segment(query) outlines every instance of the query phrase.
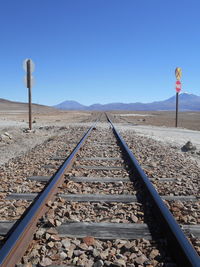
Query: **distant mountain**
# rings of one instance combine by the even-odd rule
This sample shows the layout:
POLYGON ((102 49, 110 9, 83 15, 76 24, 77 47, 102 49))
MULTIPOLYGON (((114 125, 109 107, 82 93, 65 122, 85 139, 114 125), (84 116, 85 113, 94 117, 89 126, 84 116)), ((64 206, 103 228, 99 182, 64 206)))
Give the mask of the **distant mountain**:
MULTIPOLYGON (((200 96, 199 96, 192 94, 185 93, 181 93, 180 95, 179 93, 179 109, 183 111, 190 110, 200 110, 200 96)), ((176 96, 172 96, 172 97, 166 100, 158 102, 151 103, 152 105, 153 103, 157 110, 175 110, 176 98, 176 96)))
POLYGON ((63 110, 83 110, 87 109, 87 106, 85 106, 75 101, 68 100, 70 101, 65 101, 60 103, 60 104, 53 106, 55 108, 63 110))
MULTIPOLYGON (((144 110, 145 111, 149 110, 153 111, 158 110, 175 110, 176 98, 176 96, 172 96, 171 98, 161 101, 157 101, 149 103, 142 103, 138 102, 134 103, 110 103, 102 105, 103 104, 95 104, 88 106, 83 105, 75 101, 65 101, 59 104, 54 106, 54 108, 65 110, 97 110, 101 111, 106 110, 131 110, 140 111, 144 110)), ((200 110, 200 96, 199 96, 192 94, 185 93, 181 93, 180 95, 179 93, 179 110, 183 111, 192 110, 196 111, 200 110)))

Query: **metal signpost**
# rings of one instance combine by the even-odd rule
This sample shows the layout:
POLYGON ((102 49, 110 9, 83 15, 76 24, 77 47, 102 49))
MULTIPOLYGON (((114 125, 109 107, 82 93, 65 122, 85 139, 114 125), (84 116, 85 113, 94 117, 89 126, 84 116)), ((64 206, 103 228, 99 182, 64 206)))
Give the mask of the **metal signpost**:
POLYGON ((175 127, 179 126, 178 125, 178 97, 181 90, 181 84, 180 80, 182 75, 182 71, 181 68, 177 67, 175 70, 176 80, 177 78, 176 85, 176 114, 175 127))
POLYGON ((28 89, 29 108, 29 129, 32 130, 32 90, 31 92, 33 81, 33 76, 32 78, 31 74, 34 70, 34 64, 32 60, 30 59, 26 59, 23 63, 23 67, 26 72, 25 80, 26 86, 28 89))

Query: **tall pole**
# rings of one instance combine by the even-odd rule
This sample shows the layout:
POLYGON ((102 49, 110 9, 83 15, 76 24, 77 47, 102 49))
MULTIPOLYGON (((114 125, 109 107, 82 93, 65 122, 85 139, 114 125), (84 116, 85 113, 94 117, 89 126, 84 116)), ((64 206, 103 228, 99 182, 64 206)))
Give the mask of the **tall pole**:
POLYGON ((176 116, 175 127, 179 126, 178 125, 178 100, 179 94, 177 91, 176 96, 176 116))
POLYGON ((32 99, 31 84, 31 61, 29 60, 28 59, 26 63, 27 65, 27 85, 28 91, 29 107, 29 129, 32 130, 32 99))
POLYGON ((178 102, 179 94, 181 90, 181 82, 180 80, 182 75, 182 71, 180 67, 177 67, 175 70, 175 75, 177 80, 176 83, 176 114, 175 123, 175 127, 179 126, 178 125, 178 102))

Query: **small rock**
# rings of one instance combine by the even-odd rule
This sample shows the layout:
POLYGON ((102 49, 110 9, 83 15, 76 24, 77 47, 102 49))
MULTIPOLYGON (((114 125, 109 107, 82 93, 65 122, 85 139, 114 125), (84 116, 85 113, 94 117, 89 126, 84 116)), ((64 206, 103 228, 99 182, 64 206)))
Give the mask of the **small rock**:
POLYGON ((55 245, 56 249, 60 250, 58 251, 62 250, 62 243, 58 241, 54 243, 56 244, 55 245))
POLYGON ((69 258, 71 258, 73 254, 74 250, 76 247, 73 243, 69 248, 67 248, 68 253, 67 251, 67 253, 69 258))
POLYGON ((68 257, 66 253, 65 252, 61 252, 60 254, 60 258, 63 260, 67 258, 68 257))
POLYGON ((79 256, 85 252, 81 250, 74 250, 73 254, 76 256, 79 256))
POLYGON ((113 266, 111 264, 113 263, 110 261, 106 261, 108 260, 104 261, 105 266, 113 266))
POLYGON ((48 224, 51 226, 49 227, 55 226, 55 220, 50 218, 49 220, 48 218, 48 224))
POLYGON ((61 241, 62 245, 66 248, 70 247, 71 246, 71 242, 67 239, 65 239, 61 241))
POLYGON ((100 258, 102 259, 106 259, 108 257, 109 253, 109 249, 107 249, 101 252, 100 253, 100 258))
POLYGON ((80 243, 82 244, 78 245, 80 249, 81 248, 83 250, 88 250, 88 246, 84 243, 80 243))
POLYGON ((46 246, 44 244, 40 249, 40 253, 43 254, 45 254, 47 250, 46 246))
POLYGON ((4 134, 0 135, 0 140, 1 142, 5 142, 10 143, 9 140, 10 142, 10 138, 4 134))
POLYGON ((153 259, 157 256, 159 255, 159 250, 155 249, 153 249, 150 254, 149 256, 152 260, 153 259))
POLYGON ((116 252, 116 248, 113 247, 109 252, 110 255, 115 256, 116 252))
POLYGON ((118 259, 123 259, 125 257, 121 254, 117 254, 116 257, 118 259))
POLYGON ((45 234, 45 239, 47 240, 52 236, 48 233, 45 234))
POLYGON ((134 244, 131 248, 131 251, 134 252, 138 253, 139 250, 138 247, 137 248, 134 244))
POLYGON ((51 241, 47 243, 47 245, 49 248, 53 248, 54 247, 54 243, 55 242, 51 241))
POLYGON ((22 132, 27 133, 32 133, 34 131, 32 130, 31 130, 28 128, 22 130, 24 131, 22 132))
POLYGON ((148 260, 146 256, 143 254, 142 255, 134 259, 135 263, 142 265, 144 264, 144 262, 148 260))
POLYGON ((86 237, 84 237, 83 240, 84 243, 89 246, 92 245, 96 244, 95 243, 95 241, 94 237, 88 236, 86 237))
POLYGON ((50 257, 52 261, 61 261, 61 257, 60 254, 57 253, 50 256, 50 257))
POLYGON ((53 205, 53 203, 50 199, 46 204, 47 207, 52 207, 53 205))
POLYGON ((32 258, 33 257, 39 257, 39 253, 37 249, 33 249, 30 254, 32 258))
POLYGON ((193 145, 191 141, 188 141, 181 149, 183 152, 192 151, 196 150, 196 146, 193 145))
POLYGON ((131 214, 131 218, 134 223, 137 223, 138 222, 138 218, 133 214, 132 216, 131 214))
POLYGON ((42 237, 45 232, 45 229, 41 229, 43 228, 40 229, 36 232, 35 237, 38 239, 42 237))
POLYGON ((132 259, 136 258, 137 256, 137 254, 133 253, 132 252, 129 258, 132 259))
POLYGON ((77 246, 79 246, 81 243, 81 241, 79 240, 72 240, 71 242, 77 246))
POLYGON ((43 258, 43 259, 40 263, 41 266, 48 266, 52 264, 52 260, 49 258, 43 258))
POLYGON ((51 235, 51 240, 56 241, 60 241, 62 239, 57 235, 51 235))
POLYGON ((154 168, 158 167, 157 166, 156 162, 152 162, 148 165, 151 167, 154 168))
POLYGON ((6 133, 5 131, 4 136, 6 136, 10 139, 12 139, 12 137, 7 131, 6 133))
POLYGON ((28 263, 29 259, 29 257, 27 256, 23 256, 23 263, 26 264, 28 263))
POLYGON ((61 221, 57 220, 55 220, 55 225, 57 226, 59 226, 63 223, 61 221))
POLYGON ((124 246, 126 249, 130 249, 132 246, 131 242, 129 241, 128 240, 124 246))
POLYGON ((76 256, 73 260, 73 264, 76 264, 79 258, 77 257, 76 256))
POLYGON ((98 261, 94 263, 93 267, 100 267, 104 266, 104 262, 102 260, 98 260, 98 261))
POLYGON ((93 249, 93 255, 94 257, 98 257, 100 253, 97 249, 93 249))
POLYGON ((115 261, 114 260, 114 264, 117 266, 124 267, 126 267, 126 263, 123 259, 119 259, 115 261))

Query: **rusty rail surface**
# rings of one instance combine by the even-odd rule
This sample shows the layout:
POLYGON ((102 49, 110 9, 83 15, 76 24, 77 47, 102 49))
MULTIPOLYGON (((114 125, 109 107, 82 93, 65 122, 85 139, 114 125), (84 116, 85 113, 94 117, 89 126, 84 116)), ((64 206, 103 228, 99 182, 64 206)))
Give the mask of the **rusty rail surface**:
POLYGON ((150 198, 150 199, 154 206, 156 211, 155 214, 159 223, 161 223, 164 234, 169 243, 169 247, 170 251, 178 265, 178 266, 183 267, 200 267, 200 258, 196 251, 190 243, 178 224, 173 216, 169 210, 166 206, 149 179, 140 166, 138 162, 129 148, 126 143, 117 131, 114 125, 106 113, 107 119, 111 125, 114 133, 122 148, 130 162, 130 166, 134 171, 137 176, 142 182, 150 198))
POLYGON ((21 218, 14 226, 11 230, 9 235, 7 239, 2 247, 0 251, 0 267, 13 267, 21 258, 24 254, 30 242, 32 241, 38 220, 44 215, 48 208, 46 204, 47 204, 49 200, 53 200, 58 190, 58 187, 63 183, 64 179, 64 174, 66 170, 69 170, 77 154, 92 130, 95 128, 96 121, 91 128, 87 131, 77 145, 69 156, 64 162, 58 170, 52 177, 48 183, 43 190, 33 202, 26 212, 23 214, 21 218))

